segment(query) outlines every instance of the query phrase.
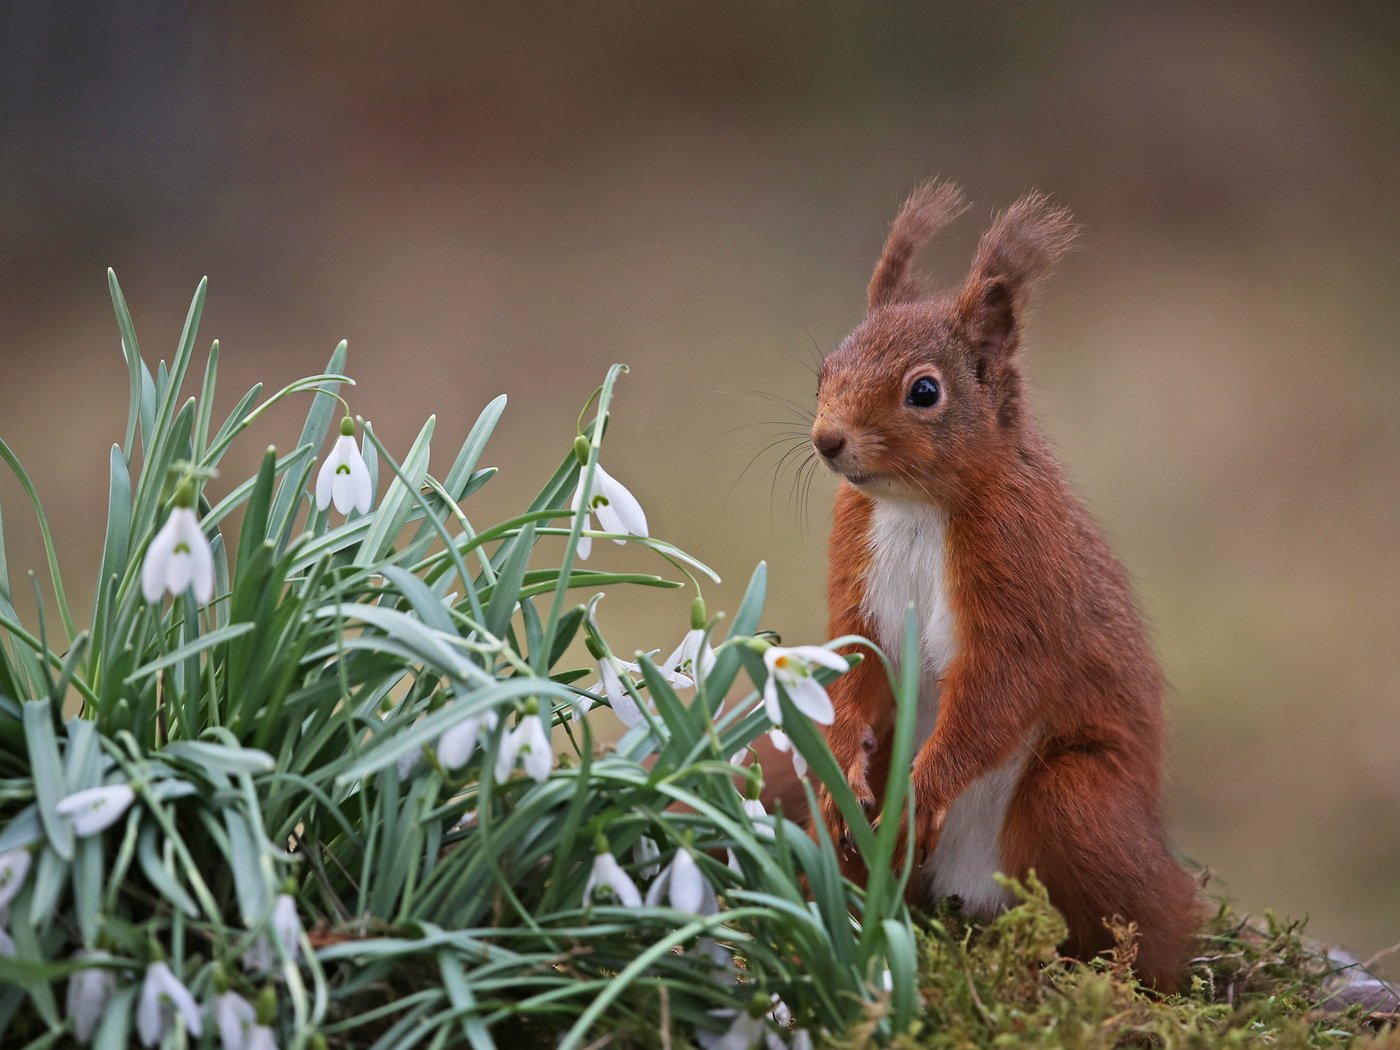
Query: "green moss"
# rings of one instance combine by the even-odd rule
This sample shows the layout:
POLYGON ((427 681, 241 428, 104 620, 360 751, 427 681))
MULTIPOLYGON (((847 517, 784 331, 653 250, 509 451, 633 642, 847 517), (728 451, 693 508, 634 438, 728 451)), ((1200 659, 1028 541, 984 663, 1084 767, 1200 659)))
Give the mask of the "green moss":
MULTIPOLYGON (((1114 956, 1084 963, 1062 958, 1054 948, 1064 935, 1064 923, 1049 903, 1043 888, 1032 879, 1027 887, 1012 884, 1022 903, 986 925, 970 924, 948 907, 919 919, 921 1015, 913 1031, 893 1044, 903 1049, 1042 1046, 1058 1048, 1267 1046, 1271 1047, 1400 1046, 1393 1017, 1368 1016, 1361 1006, 1338 1012, 1319 1008, 1339 978, 1337 964, 1320 945, 1303 936, 1302 923, 1283 923, 1267 913, 1261 921, 1243 918, 1222 902, 1206 928, 1182 995, 1162 996, 1137 984, 1131 973, 1131 931, 1122 929, 1114 956)), ((835 1045, 864 1046, 869 1032, 862 1027, 835 1045)))

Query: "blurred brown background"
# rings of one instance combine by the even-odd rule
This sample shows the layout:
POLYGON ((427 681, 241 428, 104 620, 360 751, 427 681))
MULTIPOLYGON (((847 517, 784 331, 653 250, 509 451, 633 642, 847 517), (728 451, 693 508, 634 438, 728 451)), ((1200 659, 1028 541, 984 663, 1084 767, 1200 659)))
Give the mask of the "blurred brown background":
MULTIPOLYGON (((338 338, 350 339, 355 406, 401 454, 428 412, 440 414, 435 465, 443 471, 482 403, 504 390, 512 402, 486 460, 504 471, 467 509, 486 522, 517 509, 567 450, 579 405, 614 359, 629 362, 604 462, 644 500, 655 532, 712 561, 726 583, 707 592, 712 608, 733 608, 753 563, 765 557, 773 570, 769 624, 799 642, 823 637, 824 542, 832 485, 818 477, 807 515, 788 502, 792 476, 771 451, 740 476, 778 427, 730 428, 788 417, 752 390, 810 403, 812 347, 830 348, 859 320, 868 273, 898 199, 921 177, 939 172, 965 184, 980 220, 1028 186, 1053 191, 1086 225, 1086 242, 1043 295, 1030 350, 1042 419, 1139 582, 1174 689, 1174 834, 1245 906, 1313 916, 1313 930, 1373 953, 1400 939, 1400 666, 1400 496, 1396 277, 1399 8, 1378 4, 791 5, 214 3, 18 5, 0 12, 0 429, 39 480, 77 601, 89 600, 105 504, 105 450, 124 422, 125 377, 103 271, 118 269, 148 358, 170 355, 197 277, 212 277, 203 336, 223 341, 221 412, 256 378, 275 386, 321 367, 338 338)), ((670 647, 684 628, 689 596, 647 594, 604 602, 602 617, 619 649, 670 647)), ((43 565, 37 538, 12 478, 0 478, 13 570, 43 565)), ((304 400, 237 445, 225 479, 250 471, 265 443, 292 441, 304 400)), ((930 253, 928 268, 950 282, 962 273, 977 231, 971 219, 930 253)), ((590 564, 656 566, 654 558, 606 545, 590 564)))

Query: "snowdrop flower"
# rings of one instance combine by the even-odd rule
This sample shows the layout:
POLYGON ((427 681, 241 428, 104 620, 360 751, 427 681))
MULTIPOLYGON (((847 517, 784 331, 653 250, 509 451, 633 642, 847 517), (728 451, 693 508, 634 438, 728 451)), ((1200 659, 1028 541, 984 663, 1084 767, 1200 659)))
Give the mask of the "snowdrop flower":
POLYGON ((316 488, 317 509, 324 511, 333 503, 339 514, 348 515, 352 509, 364 514, 370 510, 372 499, 372 484, 367 466, 361 451, 354 438, 355 421, 348 414, 341 422, 341 433, 318 473, 316 488))
MULTIPOLYGON (((101 1019, 116 988, 116 976, 111 969, 100 966, 93 966, 75 971, 69 978, 66 996, 66 1017, 73 1023, 75 1036, 80 1043, 90 1041, 101 1019)), ((72 959, 96 962, 111 959, 106 953, 83 949, 75 953, 72 959)))
POLYGON ((231 991, 224 991, 215 998, 214 1016, 224 1050, 245 1050, 249 1045, 249 1035, 256 1023, 256 1014, 253 1005, 241 996, 231 991))
POLYGON ((192 995, 164 961, 156 961, 148 967, 139 995, 137 1010, 137 1029, 142 1044, 148 1048, 157 1045, 169 1030, 177 1012, 183 1019, 187 1031, 197 1039, 202 1033, 202 1019, 201 1012, 192 995))
POLYGON ((742 808, 753 824, 754 832, 757 837, 772 840, 776 838, 776 831, 771 821, 768 813, 761 799, 756 797, 744 799, 742 803, 742 808))
POLYGON ((646 879, 654 878, 660 871, 659 859, 661 854, 658 844, 650 837, 642 835, 633 846, 633 860, 640 865, 639 874, 646 879))
POLYGON ((648 890, 645 902, 649 908, 659 905, 665 893, 668 904, 676 910, 698 915, 711 915, 719 910, 713 889, 705 878, 689 848, 682 847, 677 849, 673 860, 661 873, 648 890))
POLYGON ((280 943, 286 956, 294 960, 300 957, 303 928, 297 912, 294 898, 285 892, 278 895, 275 900, 271 918, 272 931, 280 943))
POLYGON ((410 751, 401 756, 397 761, 396 766, 397 777, 401 782, 410 779, 419 765, 422 758, 422 747, 410 751))
POLYGON ((596 891, 607 889, 618 904, 631 908, 639 908, 643 902, 640 893, 633 881, 616 861, 605 838, 599 835, 596 845, 595 859, 583 893, 583 901, 585 905, 593 901, 596 891))
MULTIPOLYGON (((303 927, 297 912, 294 898, 288 892, 282 892, 275 898, 270 920, 271 934, 281 946, 286 957, 294 961, 300 958, 303 927)), ((243 957, 244 968, 253 972, 267 972, 272 969, 277 959, 267 933, 258 936, 243 957)))
POLYGON ((481 729, 494 730, 499 720, 494 710, 486 710, 477 715, 465 718, 444 732, 439 739, 437 747, 437 756, 440 763, 445 769, 454 770, 464 766, 469 760, 476 746, 481 729))
POLYGON ((516 726, 502 737, 498 750, 494 778, 499 785, 509 778, 518 756, 522 756, 521 761, 526 773, 539 783, 546 780, 553 765, 553 754, 548 733, 538 709, 530 710, 518 720, 516 726))
MULTIPOLYGON (((620 660, 605 653, 596 659, 600 675, 600 681, 590 686, 588 691, 595 694, 602 693, 608 701, 614 713, 629 728, 643 721, 642 711, 627 690, 619 672, 639 677, 641 671, 638 663, 620 660)), ((592 704, 591 698, 581 697, 572 716, 577 721, 592 704)))
POLYGON ((671 684, 679 688, 685 688, 708 675, 716 660, 714 651, 708 642, 703 628, 691 628, 677 647, 661 666, 661 673, 671 684))
POLYGON ((277 1046, 274 1033, 269 1026, 259 1024, 253 1026, 242 1050, 277 1050, 277 1046))
MULTIPOLYGON (((584 507, 583 529, 592 530, 592 515, 596 513, 602 531, 644 537, 649 535, 645 514, 635 497, 619 482, 605 471, 600 464, 595 464, 591 493, 585 494, 584 487, 586 469, 581 474, 578 486, 571 502, 571 509, 576 513, 584 507)), ((586 559, 591 551, 592 538, 580 535, 576 549, 579 559, 586 559)), ((616 539, 617 544, 625 543, 624 539, 616 539)))
POLYGON ((702 1030, 696 1032, 696 1041, 703 1050, 752 1050, 760 1044, 768 1033, 763 1018, 753 1016, 745 1011, 713 1010, 709 1014, 717 1018, 734 1017, 730 1027, 723 1034, 702 1030))
POLYGON ((158 602, 165 591, 175 597, 189 589, 200 604, 206 603, 213 597, 214 571, 212 551, 193 508, 193 492, 186 484, 176 496, 176 503, 163 526, 150 543, 143 563, 141 580, 143 597, 149 602, 158 602))
POLYGON ((821 666, 840 671, 848 670, 848 662, 838 654, 819 646, 799 646, 793 647, 771 646, 764 652, 764 661, 769 673, 764 689, 764 704, 770 719, 776 727, 782 725, 782 713, 779 701, 779 684, 783 687, 795 707, 818 724, 829 725, 834 721, 834 707, 825 689, 813 676, 814 666, 821 666))
POLYGON ((22 887, 31 863, 32 858, 28 849, 16 849, 0 855, 0 913, 6 908, 22 887))
POLYGON ((805 758, 792 744, 788 735, 776 726, 768 732, 770 741, 777 752, 790 753, 793 770, 799 778, 806 776, 808 764, 805 758))
POLYGON ((103 832, 120 818, 134 801, 134 792, 129 784, 115 784, 78 791, 59 800, 54 807, 59 814, 70 817, 75 835, 80 838, 103 832))
MULTIPOLYGON (((733 1017, 730 1028, 722 1034, 702 1030, 696 1033, 696 1039, 702 1050, 753 1050, 761 1045, 767 1050, 785 1050, 787 1045, 781 1035, 770 1028, 768 1021, 785 1030, 791 1022, 791 1011, 773 994, 771 1010, 763 1014, 762 1000, 757 997, 754 1005, 748 1012, 725 1009, 709 1011, 710 1016, 718 1018, 733 1017)), ((794 1035, 793 1048, 810 1048, 811 1037, 803 1031, 794 1035)))

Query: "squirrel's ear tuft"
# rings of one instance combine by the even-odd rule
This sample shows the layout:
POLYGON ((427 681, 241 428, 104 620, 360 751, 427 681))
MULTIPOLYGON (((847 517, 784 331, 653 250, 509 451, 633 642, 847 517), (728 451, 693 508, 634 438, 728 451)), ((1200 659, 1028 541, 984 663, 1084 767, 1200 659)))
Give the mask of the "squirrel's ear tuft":
POLYGON ((1021 317, 1032 289, 1074 245, 1080 231, 1067 208, 1054 204, 1044 193, 1027 194, 996 217, 980 242, 968 280, 959 295, 958 311, 974 344, 992 357, 1013 346, 1019 333, 1021 317))
POLYGON ((957 219, 968 208, 961 191, 953 183, 931 180, 918 187, 903 204, 892 225, 868 289, 869 309, 917 298, 923 293, 909 271, 914 254, 937 232, 957 219))

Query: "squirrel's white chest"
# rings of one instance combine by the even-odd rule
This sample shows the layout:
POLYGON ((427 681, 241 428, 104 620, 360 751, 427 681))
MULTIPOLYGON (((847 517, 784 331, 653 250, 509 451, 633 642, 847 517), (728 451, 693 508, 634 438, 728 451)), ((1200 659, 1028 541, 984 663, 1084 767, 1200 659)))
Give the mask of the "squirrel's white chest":
POLYGON ((874 626, 875 638, 896 663, 900 662, 906 610, 911 603, 916 607, 920 631, 921 695, 917 739, 920 743, 932 733, 937 713, 938 683, 956 652, 956 626, 946 580, 946 519, 937 509, 923 505, 877 501, 872 516, 870 535, 871 556, 865 580, 864 610, 874 626))
MULTIPOLYGON (((906 611, 912 602, 918 612, 921 683, 915 741, 916 751, 932 734, 938 718, 941 680, 957 651, 957 624, 947 585, 946 518, 934 508, 910 504, 877 501, 870 526, 871 559, 865 580, 864 611, 872 622, 877 641, 898 665, 900 661, 906 611)), ((921 873, 932 896, 959 896, 967 913, 987 917, 1013 903, 1007 892, 994 881, 994 874, 1001 870, 1000 833, 1026 758, 1021 751, 1004 764, 974 781, 949 807, 940 842, 921 873)))

